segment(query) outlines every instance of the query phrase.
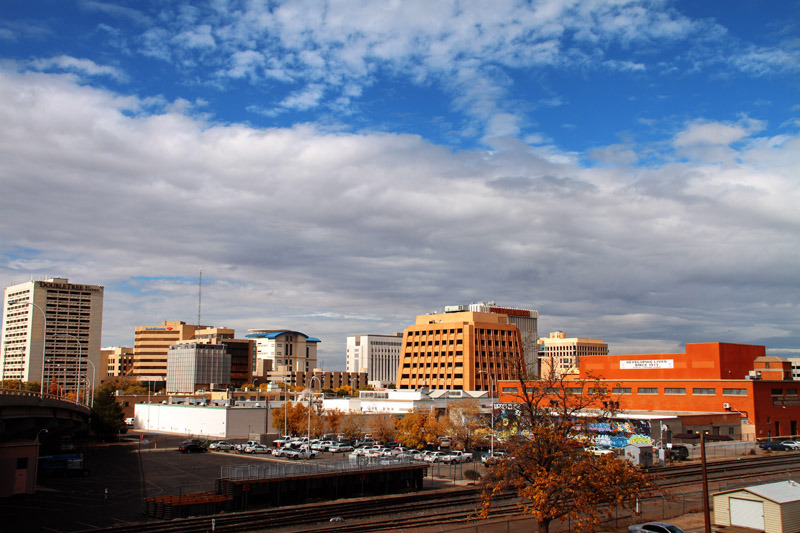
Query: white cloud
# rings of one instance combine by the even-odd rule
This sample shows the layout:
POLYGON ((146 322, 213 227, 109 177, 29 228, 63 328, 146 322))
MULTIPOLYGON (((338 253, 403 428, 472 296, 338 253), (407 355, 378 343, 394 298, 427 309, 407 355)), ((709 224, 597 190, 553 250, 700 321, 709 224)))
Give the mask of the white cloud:
POLYGON ((211 32, 211 26, 207 24, 202 24, 191 29, 191 30, 182 32, 175 37, 174 38, 174 42, 189 48, 215 48, 216 42, 211 32))
POLYGON ((27 62, 31 67, 37 70, 63 70, 72 72, 76 72, 91 76, 105 76, 114 78, 118 80, 124 80, 128 78, 122 71, 115 67, 99 65, 93 61, 88 59, 81 59, 63 55, 55 57, 37 59, 27 62))
POLYGON ((510 138, 497 138, 490 151, 454 151, 411 135, 326 132, 309 125, 262 130, 241 124, 215 124, 185 114, 186 102, 147 101, 81 85, 70 76, 0 70, 0 185, 5 193, 0 196, 0 278, 12 282, 27 279, 37 267, 80 281, 106 285, 104 344, 131 342, 133 326, 169 319, 195 320, 196 284, 180 280, 147 281, 136 276, 195 278, 201 264, 205 277, 203 309, 209 321, 243 330, 252 327, 290 327, 324 339, 321 351, 327 362, 342 361, 344 334, 364 331, 363 313, 378 317, 367 325, 374 332, 399 331, 417 315, 447 304, 490 298, 506 305, 539 307, 548 318, 541 328, 568 329, 609 339, 649 338, 671 345, 678 339, 754 342, 748 335, 777 333, 799 339, 796 276, 800 250, 795 244, 800 222, 795 207, 800 201, 800 137, 758 138, 758 122, 748 118, 729 124, 690 122, 675 141, 680 148, 721 143, 736 154, 725 166, 689 161, 642 169, 630 166, 641 153, 635 146, 610 146, 596 152, 606 163, 601 169, 580 165, 581 156, 547 145, 530 146, 510 138), (627 317, 619 328, 605 330, 594 319, 605 316, 627 317), (773 328, 742 329, 741 325, 768 322, 773 328), (732 325, 722 340, 718 324, 732 325))
POLYGON ((323 96, 324 92, 324 86, 317 84, 312 84, 299 91, 294 93, 281 102, 281 106, 289 109, 306 110, 310 108, 315 107, 323 96))
MULTIPOLYGON (((510 0, 487 3, 424 2, 420 0, 387 3, 346 0, 321 5, 311 0, 268 4, 259 2, 231 5, 220 2, 187 10, 167 8, 155 18, 161 22, 140 36, 143 53, 179 63, 183 69, 211 63, 220 76, 260 83, 269 79, 308 87, 285 102, 306 109, 325 105, 340 112, 381 75, 386 73, 424 85, 433 84, 448 95, 454 108, 472 117, 468 128, 483 128, 483 137, 492 136, 492 117, 502 114, 523 115, 507 97, 513 84, 512 71, 548 66, 581 69, 609 69, 632 74, 647 70, 647 47, 697 39, 705 42, 724 33, 711 22, 691 20, 664 3, 639 0, 548 1, 528 5, 510 0), (220 54, 191 61, 185 59, 202 47, 215 45, 220 54)), ((279 105, 279 100, 259 103, 259 108, 272 109, 279 105)), ((558 103, 559 95, 548 94, 546 98, 558 103)))
POLYGON ((738 123, 728 123, 705 121, 696 121, 688 124, 686 128, 675 136, 674 143, 675 147, 683 147, 701 145, 711 145, 728 146, 750 135, 763 129, 764 125, 761 121, 753 121, 746 117, 738 123))

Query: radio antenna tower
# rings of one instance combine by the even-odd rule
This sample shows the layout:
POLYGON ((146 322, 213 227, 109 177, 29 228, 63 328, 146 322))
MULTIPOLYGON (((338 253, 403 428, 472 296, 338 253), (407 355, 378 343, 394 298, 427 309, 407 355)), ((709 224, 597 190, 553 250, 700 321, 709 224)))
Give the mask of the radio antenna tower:
POLYGON ((199 271, 198 294, 198 310, 197 325, 199 326, 201 323, 201 319, 202 297, 202 268, 200 268, 199 271))

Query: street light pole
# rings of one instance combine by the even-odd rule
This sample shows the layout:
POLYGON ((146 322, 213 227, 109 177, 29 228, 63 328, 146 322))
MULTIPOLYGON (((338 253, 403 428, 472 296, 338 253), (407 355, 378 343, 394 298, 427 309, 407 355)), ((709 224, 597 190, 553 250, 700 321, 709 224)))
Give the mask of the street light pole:
POLYGON ((42 353, 41 387, 41 395, 43 398, 45 386, 44 384, 45 364, 45 347, 46 341, 47 321, 45 311, 38 305, 32 302, 27 301, 23 301, 17 300, 18 301, 9 302, 9 305, 18 304, 24 304, 35 307, 37 309, 42 313, 43 321, 42 353))
POLYGON ((491 374, 484 370, 480 370, 479 373, 485 373, 489 377, 490 383, 491 412, 490 418, 491 428, 491 439, 490 456, 493 457, 494 455, 494 383, 493 378, 491 374))
POLYGON ((311 439, 310 437, 311 407, 313 396, 313 382, 315 379, 319 381, 320 387, 322 387, 322 382, 318 376, 315 375, 311 377, 309 384, 310 386, 309 396, 308 415, 308 430, 307 445, 310 452, 310 443, 311 439))
MULTIPOLYGON (((82 347, 80 341, 77 336, 69 333, 57 333, 53 335, 55 336, 69 337, 75 340, 78 345, 79 351, 77 368, 76 369, 76 405, 79 401, 80 395, 80 379, 82 363, 82 347)), ((65 385, 66 383, 66 362, 65 364, 65 385)))
POLYGON ((96 370, 95 366, 87 356, 87 362, 91 365, 92 369, 91 393, 90 403, 90 408, 93 408, 93 404, 95 392, 95 388, 96 370))

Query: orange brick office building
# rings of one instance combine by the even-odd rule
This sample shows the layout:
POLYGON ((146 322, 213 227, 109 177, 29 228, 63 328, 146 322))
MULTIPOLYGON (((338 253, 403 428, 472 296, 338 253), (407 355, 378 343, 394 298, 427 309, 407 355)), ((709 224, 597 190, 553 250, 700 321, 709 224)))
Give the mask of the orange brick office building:
MULTIPOLYGON (((791 362, 775 357, 767 357, 763 346, 722 343, 697 343, 686 345, 686 353, 634 355, 607 355, 582 358, 579 364, 579 379, 599 378, 605 381, 614 401, 618 401, 620 413, 634 417, 638 414, 673 416, 681 420, 683 429, 671 428, 675 432, 684 432, 686 427, 699 427, 710 433, 728 435, 736 439, 751 440, 793 436, 798 434, 800 415, 800 382, 791 380, 791 362)), ((501 402, 513 403, 519 391, 519 382, 506 381, 499 384, 501 402)))
POLYGON ((404 331, 402 348, 397 379, 397 389, 411 389, 490 390, 493 381, 513 378, 516 362, 524 357, 522 338, 519 328, 510 321, 507 314, 466 311, 418 316, 415 324, 410 326, 404 331))

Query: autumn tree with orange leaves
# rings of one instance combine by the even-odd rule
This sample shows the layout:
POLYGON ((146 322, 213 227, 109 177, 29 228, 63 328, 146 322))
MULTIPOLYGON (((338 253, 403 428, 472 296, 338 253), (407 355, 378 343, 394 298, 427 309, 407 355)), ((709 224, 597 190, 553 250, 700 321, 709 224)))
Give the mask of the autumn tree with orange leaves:
POLYGON ((495 498, 512 489, 521 500, 520 509, 537 520, 540 532, 547 533, 552 521, 569 519, 573 531, 593 531, 604 517, 609 519, 615 508, 634 506, 637 498, 655 489, 648 476, 630 463, 611 454, 595 455, 584 451, 586 432, 582 430, 592 422, 613 414, 606 406, 614 405, 601 379, 567 379, 555 373, 539 378, 532 376, 521 359, 515 371, 518 390, 515 400, 519 430, 507 445, 508 455, 489 467, 483 481, 481 515, 488 518, 495 498))

